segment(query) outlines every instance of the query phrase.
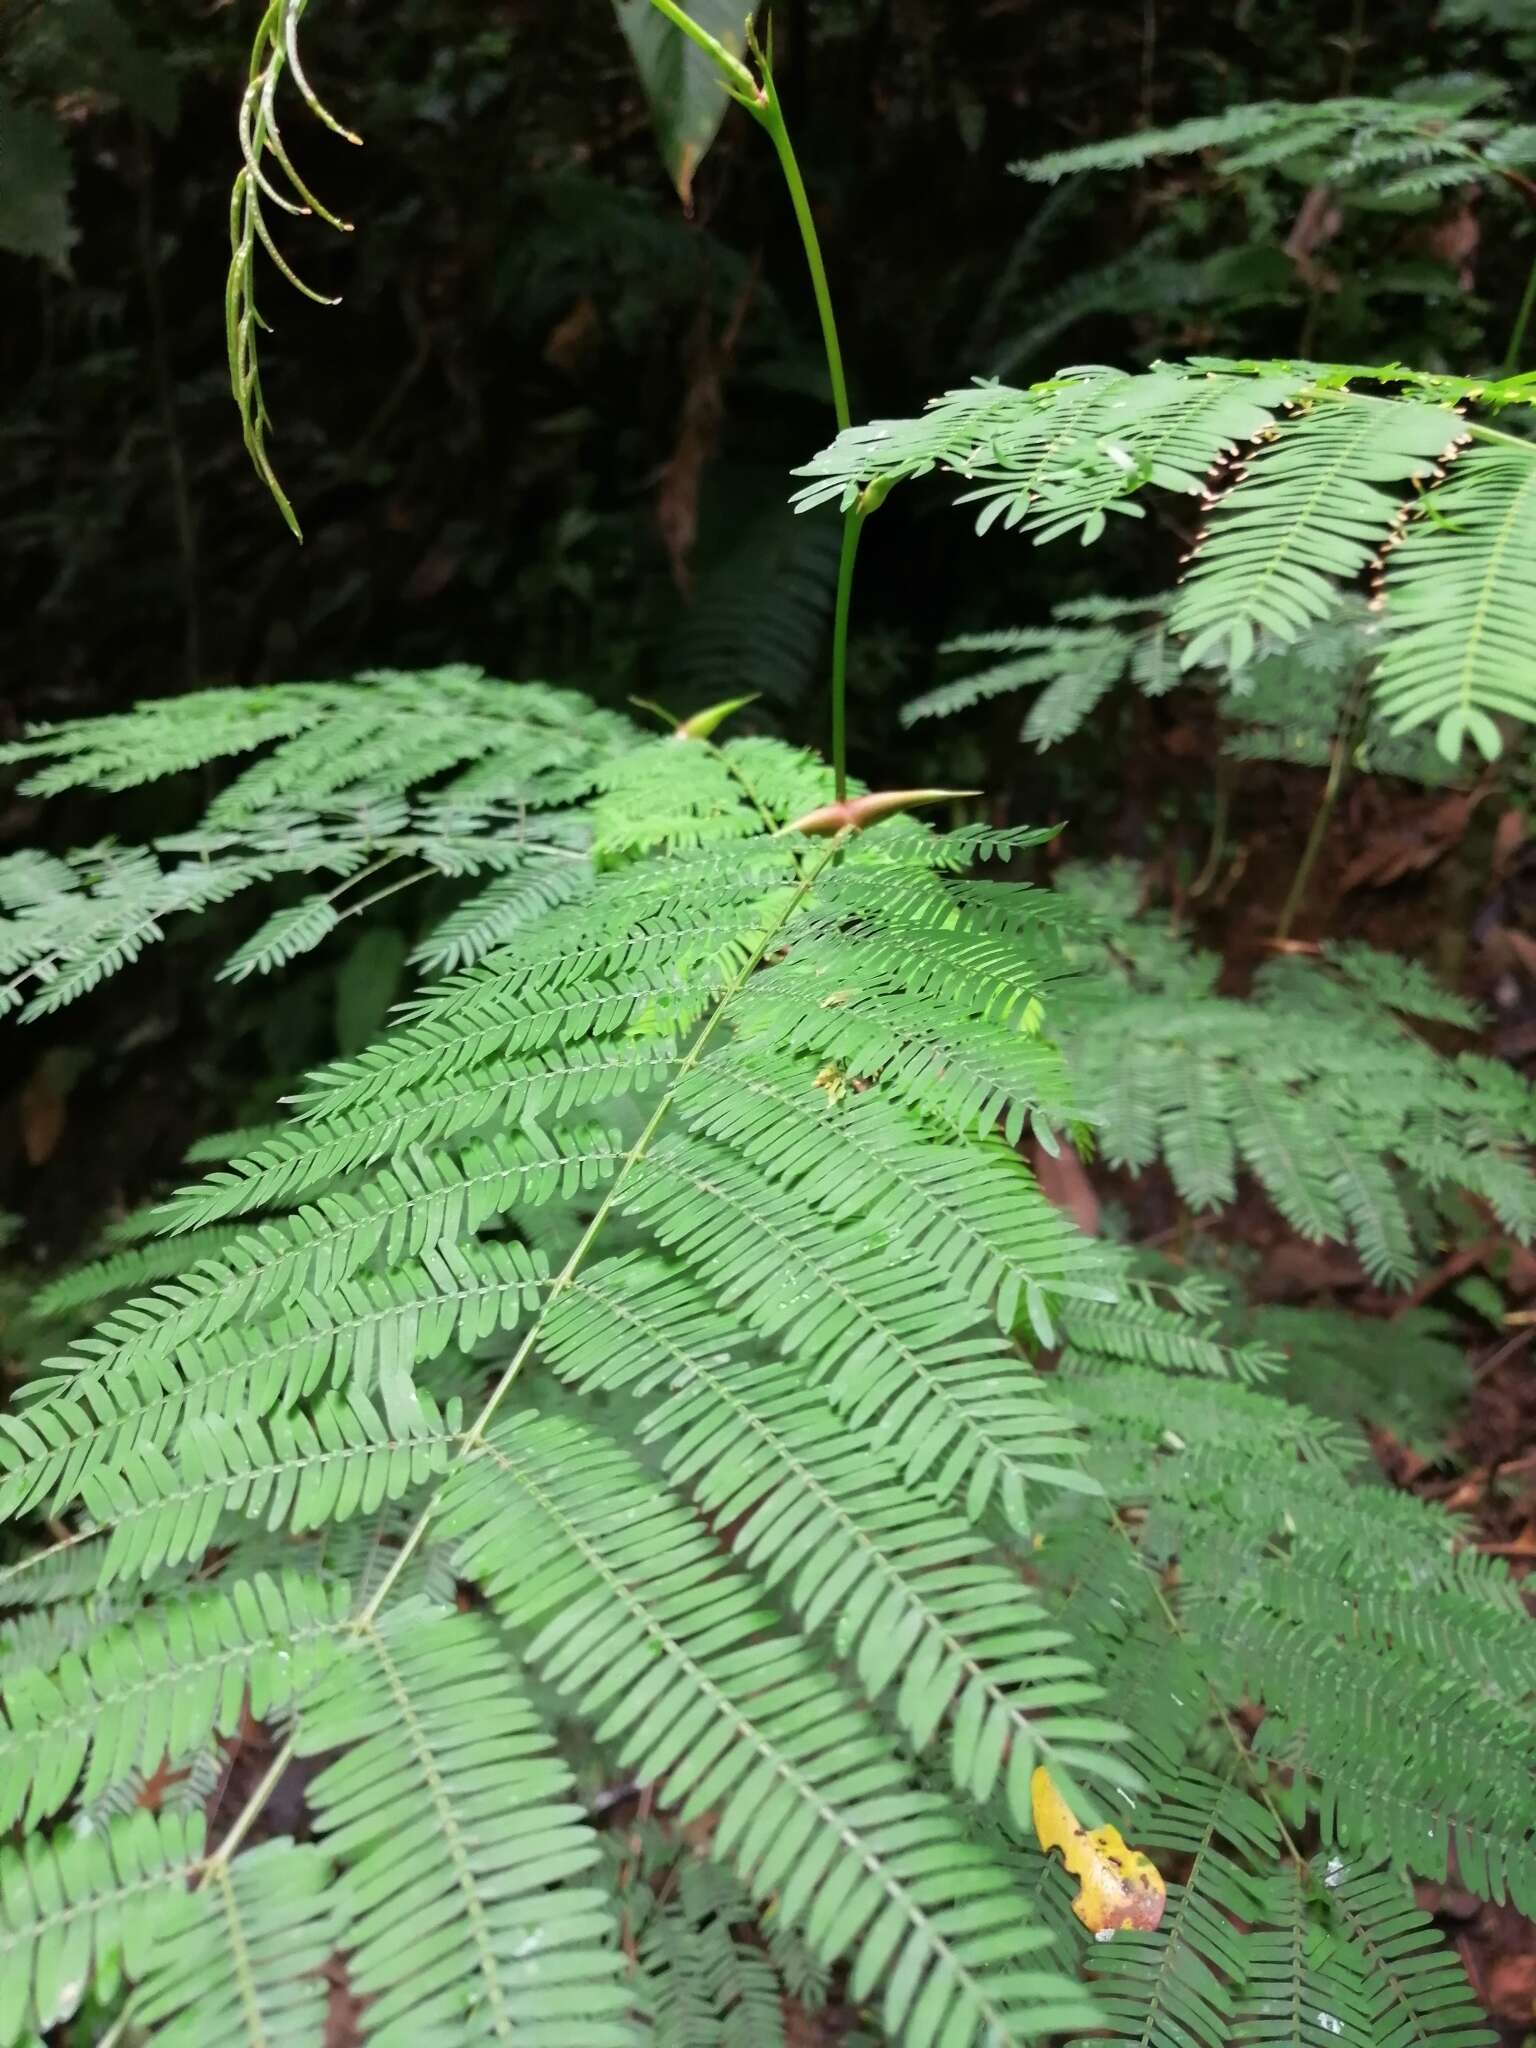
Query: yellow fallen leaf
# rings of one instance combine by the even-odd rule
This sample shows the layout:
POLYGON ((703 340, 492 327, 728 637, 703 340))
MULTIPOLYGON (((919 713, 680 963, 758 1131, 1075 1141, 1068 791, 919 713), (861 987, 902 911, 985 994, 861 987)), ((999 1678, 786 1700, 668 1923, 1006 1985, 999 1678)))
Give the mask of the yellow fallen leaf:
POLYGON ((1073 1913, 1098 1936, 1124 1928, 1152 1931, 1159 1926, 1166 1904, 1166 1884, 1155 1864, 1141 1852, 1127 1847, 1119 1831, 1110 1824, 1092 1831, 1083 1828, 1044 1767, 1036 1767, 1031 1778, 1031 1804, 1036 1833, 1043 1851, 1060 1850, 1067 1871, 1079 1879, 1079 1894, 1073 1902, 1073 1913))

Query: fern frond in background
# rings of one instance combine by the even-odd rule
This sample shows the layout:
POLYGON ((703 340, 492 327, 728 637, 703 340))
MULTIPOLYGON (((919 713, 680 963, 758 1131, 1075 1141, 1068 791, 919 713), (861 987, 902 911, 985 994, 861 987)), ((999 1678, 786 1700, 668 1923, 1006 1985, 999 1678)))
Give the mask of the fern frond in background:
POLYGON ((1028 688, 1041 689, 1025 720, 1021 735, 1042 751, 1074 733, 1122 678, 1132 655, 1132 636, 1111 626, 1076 626, 1066 623, 1063 607, 1056 607, 1057 626, 966 635, 946 643, 940 651, 946 655, 995 654, 1005 658, 938 687, 902 707, 902 723, 908 727, 930 718, 945 718, 1001 695, 1028 688))
POLYGON ((629 722, 573 693, 539 685, 513 687, 458 666, 415 676, 382 671, 345 684, 294 684, 206 693, 143 705, 128 713, 46 727, 0 750, 0 762, 32 766, 22 790, 46 796, 77 788, 118 791, 246 754, 258 755, 214 798, 197 827, 135 849, 106 845, 57 858, 26 851, 0 861, 0 1008, 40 1016, 80 996, 164 936, 166 924, 293 876, 338 878, 276 911, 224 964, 227 979, 273 970, 320 945, 344 921, 420 881, 494 874, 495 881, 460 905, 441 934, 422 940, 422 964, 451 965, 474 958, 550 903, 566 899, 584 886, 586 831, 570 811, 634 734, 629 722))
POLYGON ((1000 696, 1035 688, 1040 692, 1024 718, 1019 737, 1043 752, 1080 732, 1101 703, 1128 682, 1150 700, 1185 686, 1215 698, 1224 725, 1223 752, 1239 761, 1272 761, 1328 769, 1338 750, 1356 771, 1434 787, 1453 781, 1458 773, 1422 728, 1398 735, 1382 722, 1372 723, 1365 689, 1383 637, 1379 621, 1359 599, 1337 600, 1328 616, 1287 645, 1263 635, 1246 667, 1207 663, 1185 669, 1168 622, 1172 599, 1150 598, 1092 607, 1098 625, 1080 624, 1089 609, 1079 600, 1056 605, 1052 625, 957 636, 939 649, 945 657, 1000 656, 937 687, 902 707, 903 725, 957 715, 1000 696))
POLYGON ((1112 1369, 1116 1360, 1284 1392, 1288 1401, 1318 1418, 1363 1427, 1369 1421, 1425 1455, 1438 1455, 1470 1386, 1466 1358, 1450 1320, 1430 1310, 1399 1308, 1389 1324, 1330 1308, 1248 1304, 1228 1274, 1145 1252, 1136 1255, 1117 1300, 1102 1304, 1071 1303, 1063 1311, 1065 1365, 1076 1372, 1112 1369))
POLYGON ((816 672, 830 627, 841 534, 833 521, 796 522, 777 504, 734 543, 729 552, 702 572, 690 603, 662 652, 662 670, 669 691, 677 691, 686 703, 714 703, 727 696, 760 696, 770 704, 788 706, 803 694, 816 672))
POLYGON ((639 1966, 650 1989, 658 2035, 685 2048, 731 2048, 737 2041, 763 2048, 786 2048, 783 1996, 788 1992, 811 2009, 824 2001, 825 1976, 807 1953, 804 1963, 756 1940, 756 1908, 733 1873, 698 1857, 653 1822, 635 1830, 621 1853, 618 1875, 623 1909, 637 1945, 639 1966))
MULTIPOLYGON (((1107 316, 1155 316, 1170 304, 1201 309, 1235 334, 1242 333, 1244 318, 1288 303, 1294 294, 1294 271, 1282 252, 1257 241, 1193 258, 1178 254, 1175 234, 1157 228, 1143 235, 1135 249, 1098 267, 1078 273, 1052 292, 1025 292, 1005 338, 982 347, 971 359, 983 363, 989 375, 1005 376, 1051 358, 1061 336, 1084 322, 1107 316)), ((1061 195, 1072 194, 1072 184, 1062 185, 1061 195)))
POLYGON ((1337 748, 1343 750, 1354 770, 1433 788, 1456 779, 1457 768, 1436 748, 1432 734, 1421 727, 1400 735, 1371 717, 1370 702, 1360 684, 1368 681, 1383 638, 1380 624, 1362 604, 1346 601, 1325 621, 1288 647, 1272 648, 1264 643, 1246 669, 1221 674, 1223 716, 1229 727, 1224 752, 1242 761, 1275 761, 1316 768, 1328 768, 1337 748))
POLYGON ((1468 1026, 1473 1017, 1411 965, 1363 948, 1339 948, 1316 964, 1284 957, 1261 968, 1246 1002, 1214 993, 1219 962, 1137 911, 1137 884, 1131 873, 1108 869, 1065 873, 1061 885, 1101 920, 1102 948, 1078 955, 1093 974, 1061 989, 1054 1010, 1083 1104, 1108 1163, 1137 1172, 1161 1158, 1183 1198, 1198 1212, 1232 1201, 1241 1169, 1251 1171, 1292 1227, 1308 1239, 1352 1241, 1373 1279, 1399 1287, 1412 1279, 1422 1251, 1407 1194, 1459 1188, 1490 1204, 1502 1227, 1527 1240, 1536 1229, 1536 1187, 1523 1160, 1532 1132, 1532 1098, 1512 1075, 1519 1097, 1486 1088, 1481 1062, 1442 1056, 1403 1022, 1416 1014, 1468 1026))
POLYGON ((1464 1349, 1448 1319, 1425 1310, 1395 1315, 1388 1334, 1371 1321, 1328 1310, 1273 1306, 1256 1310, 1239 1324, 1258 1342, 1274 1345, 1289 1359, 1285 1380, 1288 1393, 1322 1415, 1388 1430, 1411 1451, 1427 1458, 1438 1457, 1471 1385, 1464 1349))
POLYGON ((1453 1854, 1463 1880, 1483 1897, 1510 1898, 1528 1912, 1536 1884, 1525 1689, 1533 1655, 1520 1591, 1501 1563, 1462 1546, 1444 1514, 1411 1497, 1358 1482, 1352 1441, 1271 1394, 1199 1382, 1199 1399, 1169 1404, 1170 1383, 1156 1373, 1092 1358, 1066 1371, 1103 1458, 1095 1468, 1113 1499, 1142 1502, 1147 1517, 1138 1552, 1107 1550, 1103 1524, 1061 1508, 1050 1516, 1040 1554, 1051 1582, 1068 1584, 1093 1637, 1125 1642, 1127 1685, 1119 1684, 1115 1652, 1101 1646, 1110 1691, 1146 1740, 1161 1742, 1186 1714, 1192 1733, 1204 1724, 1210 1697, 1266 1704, 1257 1755, 1298 1772, 1320 1813, 1325 1839, 1353 1857, 1386 1855, 1443 1880, 1453 1854), (1395 1720, 1415 1730, 1413 1755, 1384 1767, 1379 1730, 1395 1720), (1474 1731, 1468 1728, 1466 1691, 1445 1683, 1447 1662, 1489 1688, 1474 1731), (1169 1683, 1152 1649, 1192 1652, 1197 1689, 1169 1683), (1177 1604, 1160 1594, 1158 1573, 1178 1559, 1177 1604), (1145 1716, 1137 1714, 1136 1681, 1153 1686, 1145 1716))
POLYGON ((1518 59, 1528 59, 1536 50, 1536 19, 1527 0, 1445 0, 1443 18, 1448 26, 1485 33, 1507 38, 1510 55, 1518 59))
POLYGON ((1536 128, 1504 117, 1496 109, 1504 89, 1493 79, 1460 79, 1393 98, 1346 97, 1301 103, 1266 101, 1228 107, 1222 113, 1016 163, 1011 169, 1027 179, 1048 183, 1079 173, 1137 168, 1155 158, 1209 152, 1226 176, 1275 167, 1344 193, 1363 192, 1388 200, 1435 194, 1449 184, 1483 183, 1497 190, 1508 185, 1508 173, 1536 164, 1536 128))

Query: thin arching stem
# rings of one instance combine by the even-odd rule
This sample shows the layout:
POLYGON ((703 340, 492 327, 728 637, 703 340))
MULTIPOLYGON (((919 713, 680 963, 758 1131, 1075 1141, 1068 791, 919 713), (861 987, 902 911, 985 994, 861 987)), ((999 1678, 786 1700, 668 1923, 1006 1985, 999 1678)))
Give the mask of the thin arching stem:
MULTIPOLYGON (((651 0, 651 5, 712 61, 730 96, 750 113, 772 140, 799 231, 819 320, 838 431, 852 425, 845 370, 828 276, 811 206, 774 80, 770 53, 748 28, 749 47, 759 76, 696 22, 673 0, 651 0)), ((837 802, 846 799, 846 672, 853 569, 865 508, 852 508, 845 517, 833 629, 830 671, 831 717, 831 751, 837 802)))
POLYGON ((1226 850, 1236 770, 1233 758, 1223 750, 1217 757, 1215 776, 1215 801, 1211 835, 1206 860, 1199 874, 1190 884, 1188 893, 1192 897, 1202 896, 1215 880, 1226 850))
POLYGON ((818 313, 831 386, 835 419, 840 432, 851 426, 851 414, 838 329, 824 259, 807 192, 784 117, 771 69, 760 52, 765 100, 761 121, 771 138, 785 180, 801 238, 818 313))
POLYGON ((1481 422, 1467 420, 1462 430, 1470 439, 1486 444, 1513 447, 1527 454, 1536 455, 1536 443, 1532 439, 1489 426, 1481 422))
POLYGON ((1341 733, 1334 740, 1327 779, 1302 853, 1276 926, 1275 939, 1283 941, 1289 938, 1297 914, 1302 904, 1343 783, 1349 750, 1341 733))
POLYGON ((1276 926, 1275 938, 1281 942, 1289 939, 1294 921, 1303 903, 1315 864, 1325 839, 1356 746, 1366 671, 1362 669, 1353 677, 1333 740, 1327 777, 1312 824, 1276 926))
POLYGON ((1524 350, 1526 334, 1533 312, 1536 308, 1536 258, 1533 258, 1506 350, 1501 371, 1501 376, 1510 377, 1517 373, 1524 350))
MULTIPOLYGON (((842 432, 852 424, 841 346, 825 263, 810 203, 766 54, 753 43, 762 76, 763 109, 758 117, 773 142, 799 229, 819 319, 837 427, 842 432)), ((853 574, 865 511, 861 505, 845 514, 833 626, 830 675, 830 741, 836 801, 845 802, 847 790, 846 700, 847 656, 853 574)))

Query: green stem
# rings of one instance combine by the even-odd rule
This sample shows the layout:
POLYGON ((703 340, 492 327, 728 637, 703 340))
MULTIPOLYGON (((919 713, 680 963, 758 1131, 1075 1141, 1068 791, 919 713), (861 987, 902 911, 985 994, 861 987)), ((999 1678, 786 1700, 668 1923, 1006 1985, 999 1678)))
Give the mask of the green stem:
MULTIPOLYGON (((842 352, 826 268, 810 202, 776 89, 769 52, 760 46, 749 23, 747 40, 761 79, 672 0, 651 0, 651 5, 712 61, 731 97, 747 109, 771 139, 790 198, 804 252, 821 329, 837 427, 842 432, 852 424, 842 352)), ((846 670, 853 570, 863 516, 872 506, 851 509, 845 519, 833 629, 831 660, 831 751, 837 801, 846 797, 846 670)))
POLYGON ((767 103, 763 121, 773 143, 790 196, 807 263, 816 304, 832 390, 835 419, 840 432, 852 424, 839 336, 823 255, 804 183, 769 69, 763 67, 767 103))
POLYGON ((1334 736, 1327 779, 1303 852, 1277 924, 1275 937, 1281 941, 1289 939, 1293 922, 1304 900, 1305 893, 1348 770, 1363 733, 1370 669, 1363 665, 1357 668, 1344 695, 1334 736))
POLYGON ((845 516, 834 611, 831 678, 831 745, 835 783, 835 802, 846 801, 846 678, 848 631, 854 569, 865 516, 862 506, 856 506, 845 516))
MULTIPOLYGON (((839 431, 846 431, 852 421, 839 336, 825 264, 809 200, 769 65, 759 53, 766 103, 763 122, 772 140, 797 221, 816 303, 831 386, 835 418, 839 431)), ((830 744, 836 802, 845 802, 847 792, 846 679, 853 574, 866 509, 859 505, 845 514, 834 614, 830 672, 831 718, 830 744)))
POLYGON ((1301 906, 1344 780, 1350 748, 1348 732, 1342 731, 1334 739, 1327 780, 1305 845, 1277 923, 1275 936, 1280 941, 1288 940, 1296 916, 1301 906))
POLYGON ((1488 444, 1514 447, 1528 454, 1536 455, 1536 443, 1529 438, 1488 426, 1480 422, 1466 421, 1462 429, 1471 439, 1488 444))
POLYGON ((1523 351, 1526 333, 1533 312, 1536 308, 1536 259, 1533 259, 1527 278, 1523 294, 1506 350, 1501 371, 1501 376, 1508 377, 1516 374, 1523 351))
POLYGON ((1212 831, 1206 860, 1198 876, 1190 885, 1188 893, 1192 897, 1200 897, 1212 885, 1219 870, 1226 848, 1235 775, 1235 765, 1232 757, 1222 751, 1217 758, 1215 776, 1215 801, 1212 831))

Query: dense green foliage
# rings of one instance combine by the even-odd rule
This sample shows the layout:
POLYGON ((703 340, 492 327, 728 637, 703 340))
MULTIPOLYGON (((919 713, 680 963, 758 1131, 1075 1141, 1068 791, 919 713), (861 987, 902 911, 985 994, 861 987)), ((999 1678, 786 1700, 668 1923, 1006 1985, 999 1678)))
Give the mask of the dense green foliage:
POLYGON ((1071 373, 1024 392, 984 384, 937 399, 920 421, 879 421, 850 431, 808 467, 800 505, 844 504, 941 467, 971 484, 960 502, 980 502, 979 533, 1000 521, 1042 543, 1068 536, 1097 541, 1113 516, 1145 517, 1139 495, 1148 485, 1201 499, 1208 516, 1190 572, 1167 617, 1187 667, 1218 657, 1244 670, 1263 641, 1285 647, 1332 613, 1339 591, 1377 562, 1385 634, 1377 687, 1379 712, 1398 733, 1432 723, 1441 752, 1453 760, 1469 741, 1491 758, 1502 746, 1495 713, 1531 719, 1536 613, 1524 563, 1536 539, 1536 454, 1502 429, 1467 428, 1453 402, 1474 398, 1493 407, 1526 400, 1526 380, 1478 385, 1443 377, 1413 378, 1394 366, 1375 373, 1302 365, 1195 364, 1138 374, 1071 373), (1390 398, 1354 388, 1365 380, 1408 387, 1390 398))
MULTIPOLYGON (((1027 1841, 1031 1768, 1104 1789, 1158 1849, 1217 1825, 1162 1931, 1124 1944, 1096 2009, 1157 2027, 1169 1944, 1212 2044, 1285 1971, 1297 1915, 1337 1919, 1324 2008, 1375 2013, 1355 2038, 1385 2041, 1415 1999, 1435 2039, 1464 2038, 1433 1973, 1378 1982, 1365 1960, 1401 1894, 1292 1866, 1261 1759, 1286 1760, 1354 1872, 1387 1855, 1532 1904, 1524 1620, 1503 1570, 1474 1570, 1437 1513, 1353 1484, 1349 1435, 1286 1398, 1275 1349, 1216 1339, 1196 1300, 1138 1288, 1047 1204, 995 1126, 1063 1129, 1094 1106, 1092 1034, 1071 1021, 1098 932, 1094 902, 977 877, 1032 837, 894 822, 830 843, 781 829, 826 794, 817 764, 774 744, 633 738, 585 815, 600 866, 573 905, 538 908, 483 961, 423 995, 376 1048, 315 1075, 295 1123, 189 1188, 170 1207, 183 1257, 147 1289, 129 1264, 95 1279, 117 1302, 41 1374, 3 1428, 4 1508, 81 1518, 71 1534, 7 1567, 7 1800, 36 1837, 6 1878, 7 1975, 18 2023, 64 2011, 125 1937, 137 2012, 311 2038, 319 2008, 298 1994, 292 1939, 346 1951, 376 2039, 629 2038, 615 1909, 527 1684, 550 1684, 608 1752, 683 1814, 715 1815, 708 1845, 825 1965, 846 1956, 894 2036, 1015 2039, 1090 2023, 1027 1841), (270 1785, 212 1848, 181 1817, 113 1819, 84 1841, 48 1831, 53 1815, 160 1763, 195 1769, 248 1693, 297 1756, 341 1754, 310 1787, 317 1841, 231 1853, 270 1785), (1230 1752, 1206 1773, 1214 1704, 1267 1703, 1260 1762, 1230 1752), (1443 1675, 1447 1654, 1488 1692, 1476 1739, 1443 1675), (1357 1620, 1345 1642, 1319 1596, 1344 1574, 1357 1620), (68 1947, 43 1935, 56 1886, 75 1901, 68 1947), (598 1204, 566 1251, 539 1217, 598 1204), (482 1588, 488 1614, 434 1606, 457 1577, 482 1588), (1050 1378, 1009 1341, 1064 1349, 1050 1378), (1180 1558, 1176 1613, 1157 1573, 1180 1558), (1036 1556, 1034 1592, 1008 1561, 1036 1556)), ((1407 972, 1345 955, 1318 1015, 1381 1066, 1360 1002, 1436 1008, 1407 972)), ((1312 1225, 1364 1228, 1342 1189, 1306 1180, 1312 1225)), ((1175 1095, 1165 1144, 1191 1174, 1200 1154, 1175 1095)), ((1339 1153, 1368 1182, 1360 1136, 1339 1153)))
MULTIPOLYGON (((851 573, 921 477, 943 472, 997 540, 1117 545, 1140 527, 1146 598, 1054 593, 1039 619, 946 642, 991 663, 907 700, 909 728, 1035 689, 1023 736, 1064 749, 1114 703, 1191 695, 1219 719, 1223 760, 1325 772, 1324 825, 1345 771, 1460 791, 1510 771, 1536 709, 1536 474, 1529 376, 1213 353, 954 389, 919 415, 851 424, 821 255, 766 45, 619 0, 669 175, 688 200, 729 90, 778 151, 808 256, 840 432, 798 470, 800 522, 756 495, 672 642, 687 687, 738 693, 656 732, 593 691, 445 667, 190 692, 34 726, 0 750, 26 802, 150 801, 151 832, 0 856, 0 1008, 36 1025, 210 921, 241 1000, 335 970, 342 926, 384 938, 388 993, 263 1122, 203 1141, 198 1176, 106 1229, 95 1255, 28 1290, 0 1446, 0 2042, 472 2044, 772 2048, 828 2001, 910 2048, 1114 2038, 1153 2048, 1472 2048, 1489 2041, 1456 1955, 1413 1900, 1416 1878, 1536 1917, 1536 1640, 1518 1580, 1453 1514, 1381 1483, 1361 1423, 1434 1453, 1466 1371, 1441 1318, 1254 1306, 1206 1266, 1197 1226, 1242 1201, 1401 1297, 1474 1216, 1505 1245, 1536 1241, 1536 1093, 1514 1068, 1467 1049, 1479 1012, 1417 961, 1344 937, 1272 956, 1238 987, 1123 862, 1054 863, 1056 831, 980 819, 967 792, 847 782, 844 731, 851 573), (1095 1925, 1039 1836, 1039 1771, 1088 1828, 1111 1824, 1159 1865, 1168 1893, 1157 1923, 1095 1925), (1081 1229, 1047 1187, 1090 1162, 1168 1189, 1173 1257, 1081 1229), (768 730, 820 665, 831 603, 831 760, 768 730), (1148 514, 1197 503, 1181 579, 1148 514)), ((1531 133, 1471 86, 1239 106, 1024 165, 1043 180, 1203 151, 1217 180, 1305 177, 1362 204, 1427 205, 1458 180, 1518 193, 1531 133)), ((320 114, 298 59, 299 0, 273 0, 259 22, 240 124, 226 340, 247 453, 284 513, 257 360, 275 211, 310 200, 276 124, 280 82, 320 114)), ((46 206, 9 245, 60 261, 67 239, 54 135, 39 127, 46 206)))

